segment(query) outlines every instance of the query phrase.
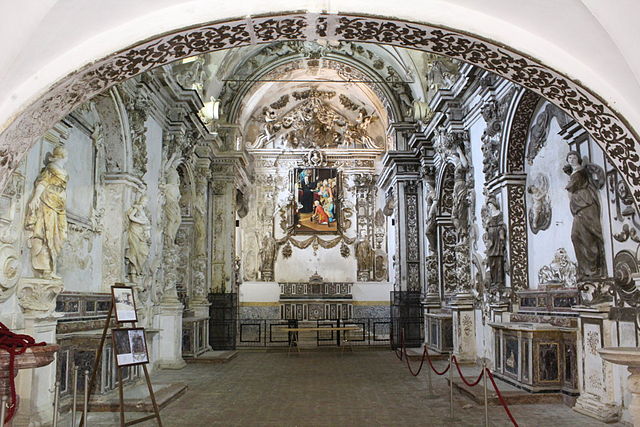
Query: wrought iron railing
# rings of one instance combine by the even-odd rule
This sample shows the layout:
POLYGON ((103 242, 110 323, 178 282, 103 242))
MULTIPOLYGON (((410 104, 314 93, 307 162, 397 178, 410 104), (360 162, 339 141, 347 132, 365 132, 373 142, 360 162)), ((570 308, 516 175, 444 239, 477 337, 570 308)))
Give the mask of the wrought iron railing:
POLYGON ((259 348, 288 347, 291 339, 291 333, 283 329, 290 327, 297 326, 328 327, 357 327, 357 330, 343 331, 330 330, 324 331, 314 331, 317 347, 340 346, 344 344, 345 338, 350 346, 387 347, 391 344, 391 318, 387 317, 381 318, 356 318, 344 320, 323 320, 298 322, 279 319, 238 319, 236 323, 237 330, 236 343, 236 348, 259 348))

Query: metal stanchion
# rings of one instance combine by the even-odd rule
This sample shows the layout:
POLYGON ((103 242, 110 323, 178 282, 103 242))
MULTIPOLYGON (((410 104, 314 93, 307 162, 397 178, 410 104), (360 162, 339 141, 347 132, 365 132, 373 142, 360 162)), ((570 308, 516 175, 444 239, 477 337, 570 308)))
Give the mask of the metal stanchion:
POLYGON ((7 405, 7 401, 8 397, 5 395, 3 395, 0 402, 0 427, 4 427, 5 424, 4 419, 5 421, 5 416, 7 405))
POLYGON ((485 426, 489 426, 488 404, 487 383, 487 379, 488 373, 487 375, 486 359, 483 359, 482 367, 483 371, 482 370, 483 376, 484 400, 485 420, 485 426))
POLYGON ((85 369, 84 374, 85 374, 84 379, 84 399, 83 418, 85 425, 88 425, 87 415, 88 413, 88 407, 89 385, 89 371, 85 369))
POLYGON ((453 370, 452 353, 450 353, 449 356, 449 374, 450 396, 450 420, 454 420, 453 396, 453 370))
POLYGON ((73 389, 72 411, 71 416, 71 426, 74 427, 76 426, 76 416, 77 402, 78 374, 79 368, 80 367, 76 366, 74 367, 73 384, 74 384, 73 389))
MULTIPOLYGON (((439 396, 435 394, 433 390, 432 379, 432 370, 430 364, 427 368, 427 379, 428 393, 426 397, 428 399, 437 399, 439 396)), ((425 343, 425 355, 428 359, 429 358, 428 354, 428 350, 425 343)))
POLYGON ((60 385, 60 381, 56 381, 54 389, 54 398, 53 419, 53 427, 57 427, 58 423, 58 413, 59 399, 60 385))

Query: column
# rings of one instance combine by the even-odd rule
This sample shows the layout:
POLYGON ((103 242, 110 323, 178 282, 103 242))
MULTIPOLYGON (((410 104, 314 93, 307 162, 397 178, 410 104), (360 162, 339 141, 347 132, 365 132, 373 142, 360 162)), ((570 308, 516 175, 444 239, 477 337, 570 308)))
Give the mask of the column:
POLYGON ((212 199, 211 203, 212 209, 212 229, 211 288, 212 293, 224 293, 231 292, 235 250, 235 211, 234 207, 235 201, 234 164, 229 160, 215 159, 212 164, 212 199))
MULTIPOLYGON (((18 284, 18 301, 24 313, 24 329, 22 333, 32 336, 37 343, 43 341, 51 344, 56 343, 56 331, 58 316, 54 313, 56 298, 63 289, 63 281, 58 279, 21 278, 18 284)), ((56 378, 56 362, 36 369, 22 370, 16 379, 17 392, 20 397, 20 408, 13 422, 14 426, 28 426, 48 424, 53 420, 53 409, 51 405, 56 378)))
POLYGON ((195 198, 193 206, 194 235, 192 265, 193 279, 190 300, 190 307, 195 317, 208 317, 209 313, 209 304, 207 300, 207 296, 210 286, 208 271, 208 267, 209 261, 207 255, 208 241, 207 224, 208 226, 209 186, 209 181, 211 176, 210 165, 210 159, 206 158, 197 158, 195 168, 195 198))

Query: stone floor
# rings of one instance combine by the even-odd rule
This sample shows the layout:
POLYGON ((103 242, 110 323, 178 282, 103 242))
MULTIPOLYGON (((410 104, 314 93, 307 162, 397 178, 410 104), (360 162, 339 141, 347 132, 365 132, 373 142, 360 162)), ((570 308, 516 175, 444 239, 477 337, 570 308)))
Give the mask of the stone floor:
MULTIPOLYGON (((160 371, 153 376, 154 383, 185 382, 189 388, 185 394, 162 409, 161 415, 164 426, 444 426, 482 426, 484 422, 484 409, 462 395, 454 395, 455 421, 449 420, 449 393, 446 381, 441 377, 434 377, 433 384, 438 397, 427 401, 427 378, 425 369, 417 378, 410 375, 405 364, 397 359, 392 351, 358 351, 342 354, 335 352, 308 352, 289 356, 285 353, 242 352, 234 359, 224 364, 190 364, 180 371, 160 371)), ((606 426, 561 404, 539 405, 514 405, 512 411, 520 426, 606 426)), ((90 426, 117 425, 115 414, 91 413, 88 421, 90 426)), ((490 407, 490 425, 495 426, 511 426, 502 407, 490 407)), ((127 414, 128 421, 144 414, 127 414)), ((441 369, 447 362, 439 361, 435 365, 441 369)), ((153 421, 139 425, 154 426, 153 421)))

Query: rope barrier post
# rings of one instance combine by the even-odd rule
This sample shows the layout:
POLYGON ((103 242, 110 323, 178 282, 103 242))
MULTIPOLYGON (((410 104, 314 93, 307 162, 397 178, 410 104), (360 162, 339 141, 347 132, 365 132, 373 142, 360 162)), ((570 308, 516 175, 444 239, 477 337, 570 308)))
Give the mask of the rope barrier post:
MULTIPOLYGON (((432 377, 432 370, 429 366, 429 369, 427 369, 427 377, 428 393, 426 397, 428 399, 437 399, 439 396, 435 394, 433 390, 432 377)), ((427 358, 429 358, 428 351, 426 344, 425 345, 425 351, 427 358)))
POLYGON ((71 425, 72 427, 76 427, 76 419, 77 401, 78 381, 78 377, 79 367, 75 365, 74 370, 73 380, 74 382, 73 395, 72 406, 71 421, 72 419, 71 425))
POLYGON ((84 374, 84 402, 83 415, 83 419, 86 425, 88 425, 87 420, 88 409, 89 387, 89 371, 85 369, 84 374))
POLYGON ((450 420, 454 420, 453 396, 453 380, 452 357, 452 353, 450 353, 449 356, 449 374, 450 396, 450 420))
POLYGON ((54 389, 54 398, 53 419, 53 427, 57 427, 58 423, 58 419, 59 413, 58 415, 59 399, 60 385, 60 381, 56 381, 54 389))
POLYGON ((0 406, 0 427, 4 427, 5 423, 4 421, 5 419, 5 412, 6 412, 8 396, 4 395, 3 395, 1 399, 0 406))
POLYGON ((482 367, 483 377, 484 400, 485 420, 485 426, 489 426, 488 403, 487 380, 487 378, 488 374, 486 373, 487 369, 486 359, 483 359, 482 367))

